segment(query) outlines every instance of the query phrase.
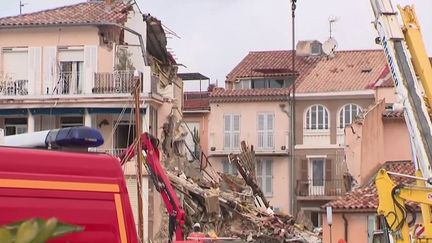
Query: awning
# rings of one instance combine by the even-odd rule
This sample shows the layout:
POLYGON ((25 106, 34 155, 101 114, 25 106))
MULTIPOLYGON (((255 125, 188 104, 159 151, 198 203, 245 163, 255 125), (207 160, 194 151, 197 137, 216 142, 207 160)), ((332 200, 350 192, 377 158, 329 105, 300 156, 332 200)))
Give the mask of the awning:
POLYGON ((31 108, 30 111, 32 115, 84 115, 85 108, 31 108))
MULTIPOLYGON (((88 108, 88 113, 91 114, 119 114, 122 112, 123 108, 88 108)), ((126 115, 127 114, 131 113, 131 108, 126 108, 125 111, 126 115)), ((142 114, 146 114, 146 108, 141 108, 140 111, 142 114)))
POLYGON ((27 116, 28 114, 27 109, 0 109, 0 116, 4 116, 17 115, 22 115, 27 116))

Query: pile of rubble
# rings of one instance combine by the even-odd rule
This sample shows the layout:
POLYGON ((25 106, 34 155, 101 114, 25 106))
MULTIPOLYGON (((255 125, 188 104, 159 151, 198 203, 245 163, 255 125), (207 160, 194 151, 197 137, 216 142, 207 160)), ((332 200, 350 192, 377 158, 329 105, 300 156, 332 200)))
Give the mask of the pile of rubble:
POLYGON ((186 175, 181 171, 168 171, 167 173, 172 184, 178 191, 182 199, 184 209, 186 212, 186 227, 185 232, 188 233, 194 223, 199 222, 205 232, 211 235, 235 238, 250 242, 322 242, 319 234, 310 232, 297 225, 293 217, 289 215, 280 214, 273 211, 257 183, 254 166, 256 163, 253 148, 248 149, 243 141, 242 144, 242 153, 238 155, 229 155, 230 162, 235 164, 242 178, 221 173, 212 173, 206 172, 207 179, 194 178, 186 175))

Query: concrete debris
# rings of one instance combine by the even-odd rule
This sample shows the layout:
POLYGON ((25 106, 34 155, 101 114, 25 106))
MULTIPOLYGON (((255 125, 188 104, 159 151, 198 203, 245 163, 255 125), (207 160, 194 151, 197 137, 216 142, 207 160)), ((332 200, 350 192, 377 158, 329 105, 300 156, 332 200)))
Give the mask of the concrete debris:
POLYGON ((266 199, 257 182, 255 176, 255 155, 252 147, 250 150, 242 141, 242 153, 239 155, 230 155, 230 160, 235 163, 242 178, 235 176, 220 173, 216 183, 204 183, 201 181, 195 181, 189 177, 186 177, 182 171, 167 171, 167 174, 172 184, 179 192, 183 194, 183 206, 186 212, 186 224, 185 235, 189 234, 193 224, 197 222, 201 224, 202 230, 210 236, 209 232, 220 237, 231 237, 240 239, 244 242, 304 242, 317 243, 321 242, 321 237, 319 233, 314 233, 295 223, 295 218, 289 215, 274 212, 266 199))

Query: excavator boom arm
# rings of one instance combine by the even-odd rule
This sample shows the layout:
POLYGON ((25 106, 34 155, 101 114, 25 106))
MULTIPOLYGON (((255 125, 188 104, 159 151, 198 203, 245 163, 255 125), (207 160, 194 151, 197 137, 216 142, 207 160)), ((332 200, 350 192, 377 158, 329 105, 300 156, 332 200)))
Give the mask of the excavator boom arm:
MULTIPOLYGON (((177 197, 168 177, 160 162, 158 146, 158 140, 149 134, 144 132, 140 137, 141 148, 146 154, 145 159, 146 163, 146 167, 153 181, 156 188, 160 193, 170 218, 169 230, 171 239, 173 231, 175 231, 176 236, 176 240, 180 241, 184 239, 183 227, 185 223, 185 212, 181 206, 180 201, 177 197)), ((119 157, 122 164, 129 160, 136 155, 136 148, 135 144, 131 144, 119 157)))

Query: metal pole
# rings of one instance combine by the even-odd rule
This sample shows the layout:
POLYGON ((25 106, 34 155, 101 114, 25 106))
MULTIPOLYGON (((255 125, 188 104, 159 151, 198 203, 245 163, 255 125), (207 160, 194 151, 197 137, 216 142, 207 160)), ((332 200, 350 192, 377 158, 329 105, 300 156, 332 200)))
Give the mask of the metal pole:
POLYGON ((329 224, 329 228, 330 234, 329 233, 330 237, 330 243, 332 243, 332 224, 329 224))
POLYGON ((136 133, 135 135, 137 139, 136 145, 137 165, 137 185, 138 207, 138 230, 139 242, 143 242, 144 237, 143 232, 143 215, 142 192, 142 156, 140 136, 142 132, 140 121, 140 99, 141 81, 139 77, 137 70, 134 74, 135 88, 134 92, 135 108, 135 129, 136 133))
MULTIPOLYGON (((296 210, 295 187, 295 183, 296 179, 295 170, 296 169, 295 164, 295 121, 296 123, 295 114, 295 90, 296 86, 295 84, 297 76, 294 78, 292 85, 292 89, 291 112, 291 150, 290 148, 291 156, 291 194, 292 198, 290 198, 291 202, 291 209, 294 216, 295 216, 296 210)), ((296 4, 297 0, 291 0, 292 34, 292 73, 295 73, 295 67, 296 69, 295 62, 296 55, 295 42, 295 16, 296 4)))

